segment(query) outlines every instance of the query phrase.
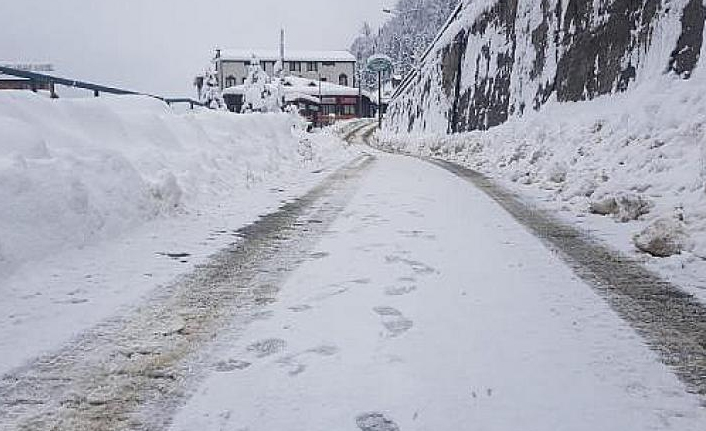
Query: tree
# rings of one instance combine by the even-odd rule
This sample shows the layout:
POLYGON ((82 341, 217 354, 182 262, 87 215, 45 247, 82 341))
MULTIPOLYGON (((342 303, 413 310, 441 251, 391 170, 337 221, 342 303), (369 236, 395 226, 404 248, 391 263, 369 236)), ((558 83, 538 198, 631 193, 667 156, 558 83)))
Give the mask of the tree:
POLYGON ((283 104, 283 92, 281 82, 279 79, 273 81, 261 67, 259 60, 257 60, 254 56, 249 67, 249 72, 244 84, 242 113, 255 112, 281 112, 283 104))
MULTIPOLYGON (((403 75, 411 71, 416 65, 418 58, 431 43, 440 29, 458 4, 458 0, 398 0, 395 9, 394 15, 375 34, 369 24, 365 23, 351 47, 351 52, 358 58, 361 65, 365 65, 368 58, 375 53, 385 54, 392 58, 395 68, 395 73, 403 75)), ((375 87, 375 83, 364 79, 363 84, 368 88, 375 87)))
POLYGON ((213 69, 209 68, 205 74, 204 84, 201 95, 201 102, 208 108, 216 110, 226 110, 227 108, 221 91, 219 86, 217 74, 213 69))

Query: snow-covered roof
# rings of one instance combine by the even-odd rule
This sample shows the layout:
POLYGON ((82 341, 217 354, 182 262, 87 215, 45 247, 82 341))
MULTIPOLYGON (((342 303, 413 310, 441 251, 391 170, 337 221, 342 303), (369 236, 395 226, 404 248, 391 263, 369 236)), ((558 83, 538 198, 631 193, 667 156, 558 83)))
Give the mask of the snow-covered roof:
MULTIPOLYGON (((307 51, 285 50, 285 61, 320 61, 343 62, 355 62, 357 58, 347 51, 307 51)), ((280 53, 276 50, 254 49, 223 49, 221 52, 221 59, 228 61, 249 61, 255 56, 258 60, 265 61, 276 61, 280 59, 280 53)))
POLYGON ((359 91, 357 88, 339 85, 329 82, 322 82, 315 80, 290 76, 284 78, 284 88, 289 90, 311 95, 314 96, 357 96, 359 91))
POLYGON ((320 104, 320 98, 312 96, 307 94, 301 93, 294 91, 285 91, 285 102, 293 102, 299 100, 305 100, 315 104, 320 104))
MULTIPOLYGON (((322 96, 326 97, 337 96, 358 96, 359 91, 357 88, 344 86, 336 84, 303 78, 289 76, 283 79, 283 89, 286 94, 296 93, 315 97, 322 96)), ((224 89, 223 94, 244 94, 244 85, 239 85, 224 89)), ((363 91, 363 95, 369 98, 371 97, 367 92, 363 91)))

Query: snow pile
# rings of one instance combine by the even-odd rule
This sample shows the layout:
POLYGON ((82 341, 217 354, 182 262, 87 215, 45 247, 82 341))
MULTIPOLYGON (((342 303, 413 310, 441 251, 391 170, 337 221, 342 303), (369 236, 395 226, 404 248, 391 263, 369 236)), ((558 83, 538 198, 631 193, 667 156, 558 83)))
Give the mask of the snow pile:
POLYGON ((636 87, 628 93, 602 97, 590 102, 548 104, 541 112, 533 112, 484 132, 478 131, 455 135, 437 134, 397 134, 387 131, 378 136, 383 148, 453 160, 502 180, 532 196, 548 196, 557 209, 568 210, 581 217, 591 213, 613 217, 617 222, 633 224, 634 246, 655 256, 667 256, 686 252, 696 264, 706 257, 706 94, 706 75, 700 68, 688 82, 668 75, 636 87))
POLYGON ((160 101, 144 97, 111 97, 52 100, 32 94, 16 92, 1 92, 0 98, 0 274, 11 271, 24 262, 39 259, 65 247, 80 246, 102 239, 111 238, 154 218, 197 210, 201 204, 236 197, 240 191, 263 181, 299 172, 304 168, 311 172, 326 163, 338 163, 349 156, 330 135, 307 135, 296 130, 299 119, 289 114, 237 115, 206 110, 178 115, 160 101))
POLYGON ((634 237, 634 243, 639 250, 657 257, 668 257, 676 254, 680 254, 692 246, 685 232, 684 223, 680 220, 672 218, 660 218, 653 223, 640 233, 634 237))

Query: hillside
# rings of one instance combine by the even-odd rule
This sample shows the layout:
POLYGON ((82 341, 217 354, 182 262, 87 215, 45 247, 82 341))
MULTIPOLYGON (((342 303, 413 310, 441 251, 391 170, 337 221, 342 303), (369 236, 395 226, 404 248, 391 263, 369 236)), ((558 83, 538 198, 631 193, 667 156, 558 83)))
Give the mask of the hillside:
POLYGON ((452 23, 425 59, 421 73, 417 74, 392 108, 392 128, 397 131, 445 130, 455 132, 489 129, 530 110, 538 110, 549 102, 572 102, 590 100, 603 95, 624 92, 643 83, 672 78, 689 80, 697 66, 702 46, 705 10, 701 0, 649 1, 535 0, 467 0, 452 23))

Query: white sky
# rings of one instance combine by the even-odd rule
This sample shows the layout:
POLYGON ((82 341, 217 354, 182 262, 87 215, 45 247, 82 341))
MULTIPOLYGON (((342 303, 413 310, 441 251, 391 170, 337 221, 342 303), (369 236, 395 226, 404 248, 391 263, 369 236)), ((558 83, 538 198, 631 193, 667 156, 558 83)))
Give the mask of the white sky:
POLYGON ((206 67, 215 47, 253 48, 278 48, 280 26, 286 26, 289 49, 347 49, 365 19, 376 27, 385 17, 381 7, 393 4, 393 0, 0 0, 0 61, 47 61, 56 65, 58 75, 167 96, 193 96, 192 80, 195 75, 206 67))

